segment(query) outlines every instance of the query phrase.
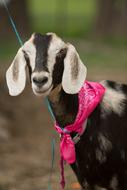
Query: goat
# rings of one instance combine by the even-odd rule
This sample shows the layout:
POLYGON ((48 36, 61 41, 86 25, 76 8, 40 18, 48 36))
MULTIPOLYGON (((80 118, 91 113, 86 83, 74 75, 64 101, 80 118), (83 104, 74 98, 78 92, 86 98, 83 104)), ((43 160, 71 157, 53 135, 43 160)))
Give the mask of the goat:
MULTIPOLYGON (((75 163, 70 164, 77 177, 78 180, 81 185, 82 189, 95 190, 127 190, 127 85, 114 82, 108 80, 100 82, 105 88, 105 93, 101 101, 90 115, 88 118, 87 126, 85 132, 80 136, 80 140, 75 144, 76 158, 75 163)), ((76 117, 78 110, 78 93, 86 78, 87 71, 86 67, 82 62, 76 50, 73 45, 66 43, 54 33, 48 33, 45 35, 37 34, 33 34, 29 40, 20 48, 14 60, 8 70, 6 76, 10 95, 15 96, 19 95, 24 90, 26 81, 26 67, 29 67, 32 88, 35 95, 41 96, 47 96, 50 102, 54 114, 57 121, 62 128, 69 124, 73 123, 76 117)), ((75 134, 71 134, 72 138, 76 135, 75 134)))

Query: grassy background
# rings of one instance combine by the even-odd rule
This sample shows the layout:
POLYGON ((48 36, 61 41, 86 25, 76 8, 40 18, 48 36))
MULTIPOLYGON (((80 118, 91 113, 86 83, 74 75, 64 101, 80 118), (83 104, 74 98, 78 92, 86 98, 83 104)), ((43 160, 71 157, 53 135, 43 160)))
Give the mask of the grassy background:
MULTIPOLYGON (((31 33, 36 32, 44 33, 51 31, 55 32, 61 36, 67 41, 72 42, 76 47, 83 61, 83 62, 87 63, 90 68, 105 69, 127 70, 127 39, 123 38, 124 39, 118 38, 114 39, 110 38, 100 39, 95 40, 90 38, 90 34, 94 25, 95 18, 96 14, 96 5, 95 0, 53 0, 29 0, 28 3, 31 25, 31 33)), ((1 44, 0 42, 0 58, 2 64, 7 61, 11 61, 15 55, 19 46, 19 45, 15 37, 14 40, 10 40, 6 42, 5 38, 1 44)))
POLYGON ((95 0, 63 0, 34 0, 29 0, 29 5, 30 3, 29 9, 31 17, 32 22, 32 26, 34 30, 42 32, 53 31, 54 31, 61 34, 61 33, 67 36, 71 36, 77 37, 78 34, 80 36, 88 34, 88 30, 89 32, 94 21, 94 17, 96 13, 96 7, 95 0))

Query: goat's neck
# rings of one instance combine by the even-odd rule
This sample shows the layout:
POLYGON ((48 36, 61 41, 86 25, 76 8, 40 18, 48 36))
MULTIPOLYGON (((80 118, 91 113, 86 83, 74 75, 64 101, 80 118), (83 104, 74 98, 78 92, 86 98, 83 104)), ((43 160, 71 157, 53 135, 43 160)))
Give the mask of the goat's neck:
POLYGON ((51 92, 48 98, 50 102, 51 107, 55 116, 56 120, 60 126, 61 127, 65 127, 65 126, 74 122, 78 111, 78 94, 75 94, 73 95, 65 93, 61 86, 62 85, 59 85, 51 92))

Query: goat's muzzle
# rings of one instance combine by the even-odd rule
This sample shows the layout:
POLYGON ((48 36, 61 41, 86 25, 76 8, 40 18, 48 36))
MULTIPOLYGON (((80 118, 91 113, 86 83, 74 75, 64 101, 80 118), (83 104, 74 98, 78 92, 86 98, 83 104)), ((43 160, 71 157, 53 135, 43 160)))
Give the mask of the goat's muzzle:
POLYGON ((35 94, 36 95, 48 95, 50 91, 52 88, 52 80, 49 73, 47 72, 34 72, 32 75, 32 85, 33 91, 35 94))

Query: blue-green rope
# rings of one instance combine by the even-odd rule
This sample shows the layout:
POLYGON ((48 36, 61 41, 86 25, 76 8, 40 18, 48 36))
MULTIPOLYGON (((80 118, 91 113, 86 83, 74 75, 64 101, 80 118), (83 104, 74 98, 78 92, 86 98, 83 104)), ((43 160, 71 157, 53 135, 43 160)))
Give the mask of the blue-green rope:
MULTIPOLYGON (((6 10, 10 21, 13 29, 15 33, 17 38, 20 45, 21 46, 23 46, 23 40, 22 40, 20 35, 17 29, 13 19, 10 13, 6 3, 4 0, 2 0, 4 6, 6 10)), ((49 102, 47 98, 46 99, 46 103, 49 111, 53 119, 55 120, 55 117, 52 110, 49 102)))
MULTIPOLYGON (((4 0, 2 0, 4 6, 8 15, 10 21, 13 29, 16 35, 18 41, 21 47, 22 45, 23 47, 23 40, 22 40, 18 31, 15 24, 13 19, 10 13, 6 3, 4 0)), ((52 145, 51 150, 52 148, 52 154, 51 165, 51 169, 49 177, 48 188, 48 190, 51 190, 51 180, 54 166, 55 152, 55 138, 52 138, 51 145, 52 145)), ((55 117, 52 110, 49 102, 47 98, 46 99, 46 103, 49 111, 53 119, 55 120, 55 117)))
POLYGON ((51 159, 51 166, 49 178, 48 186, 48 190, 51 190, 52 178, 53 171, 54 167, 55 153, 55 138, 52 138, 51 145, 51 149, 52 153, 51 156, 52 154, 51 159))
POLYGON ((49 111, 52 117, 53 121, 55 121, 55 116, 53 112, 49 101, 47 97, 45 100, 45 101, 49 111))
POLYGON ((13 19, 12 18, 12 17, 7 6, 6 2, 3 0, 2 1, 8 15, 10 21, 13 29, 15 33, 17 38, 20 45, 21 46, 23 46, 23 42, 17 29, 13 19))

